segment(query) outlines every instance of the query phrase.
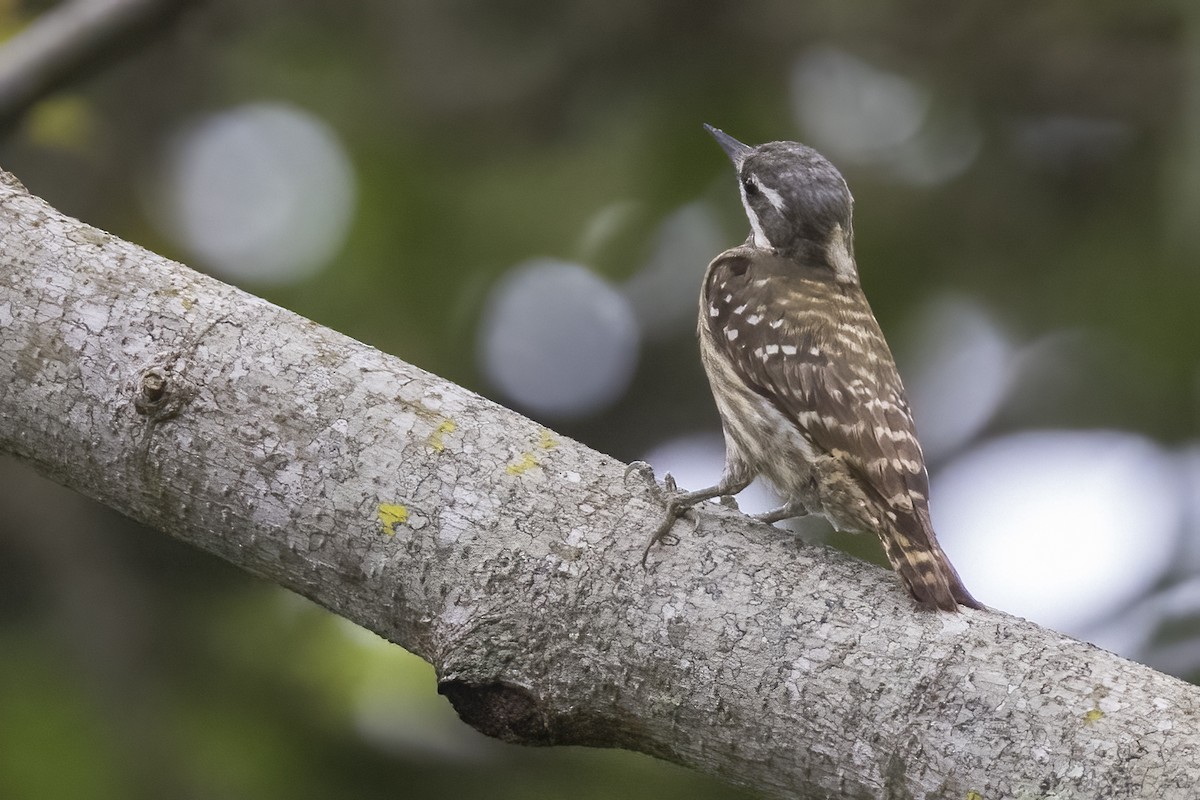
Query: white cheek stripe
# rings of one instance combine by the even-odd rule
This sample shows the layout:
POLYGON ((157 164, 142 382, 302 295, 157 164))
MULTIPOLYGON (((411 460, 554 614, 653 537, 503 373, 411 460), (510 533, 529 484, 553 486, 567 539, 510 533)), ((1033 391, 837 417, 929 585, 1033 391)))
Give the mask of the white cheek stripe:
POLYGON ((755 183, 757 184, 760 191, 775 209, 782 214, 784 211, 784 200, 779 192, 771 188, 764 185, 755 178, 755 183))
POLYGON ((739 187, 742 202, 752 229, 753 242, 756 247, 762 249, 770 249, 771 245, 762 227, 757 215, 748 202, 744 188, 739 187))

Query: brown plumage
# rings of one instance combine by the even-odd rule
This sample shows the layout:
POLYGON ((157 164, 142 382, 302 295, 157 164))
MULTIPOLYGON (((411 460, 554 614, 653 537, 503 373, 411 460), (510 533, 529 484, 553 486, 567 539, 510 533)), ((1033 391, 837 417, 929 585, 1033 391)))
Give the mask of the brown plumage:
POLYGON ((786 499, 827 517, 838 530, 877 533, 894 568, 917 601, 950 611, 960 604, 978 607, 935 540, 928 510, 928 478, 908 403, 888 347, 858 283, 836 281, 824 270, 739 246, 714 259, 704 280, 699 329, 702 357, 725 421, 727 473, 762 474, 786 499))
POLYGON ((702 359, 722 421, 726 445, 726 465, 719 485, 672 496, 666 519, 646 548, 664 536, 676 517, 698 501, 741 491, 756 475, 763 475, 787 501, 780 509, 758 516, 769 522, 810 513, 823 514, 838 530, 877 533, 889 560, 914 598, 922 604, 953 612, 961 605, 979 608, 936 541, 930 519, 928 477, 906 396, 890 351, 859 284, 852 248, 852 200, 840 173, 814 150, 795 143, 777 142, 751 148, 710 127, 736 166, 752 234, 746 243, 722 253, 708 266, 701 291, 698 329, 702 359))

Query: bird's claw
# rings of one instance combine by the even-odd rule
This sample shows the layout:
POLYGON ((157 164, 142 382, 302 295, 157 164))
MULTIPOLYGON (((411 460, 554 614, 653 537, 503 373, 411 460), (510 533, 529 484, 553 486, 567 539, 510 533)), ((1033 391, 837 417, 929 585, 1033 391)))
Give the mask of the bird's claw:
POLYGON ((680 493, 679 492, 676 482, 670 472, 664 472, 662 486, 657 481, 652 467, 649 463, 642 461, 633 461, 627 467, 624 474, 624 483, 628 487, 630 477, 636 474, 640 479, 646 483, 650 491, 663 503, 670 503, 670 496, 680 493))
POLYGON ((632 462, 627 465, 624 475, 624 483, 628 487, 630 477, 636 473, 643 481, 657 487, 653 470, 650 464, 644 461, 637 460, 632 462))
POLYGON ((722 506, 734 510, 740 510, 737 500, 733 495, 721 495, 718 502, 722 506))
POLYGON ((679 536, 671 532, 676 521, 682 517, 689 517, 693 524, 693 533, 699 530, 701 522, 700 516, 693 505, 680 503, 678 496, 678 490, 674 488, 674 481, 670 481, 670 490, 677 495, 671 498, 666 502, 667 507, 662 521, 647 541, 642 553, 641 562, 642 567, 646 568, 649 554, 653 547, 660 542, 669 546, 677 545, 680 540, 679 536))
POLYGON ((644 481, 655 498, 666 507, 662 521, 648 539, 642 553, 641 564, 645 569, 649 554, 653 547, 660 542, 672 546, 678 544, 680 538, 671 532, 676 521, 681 517, 690 517, 693 522, 693 531, 698 530, 700 526, 700 517, 694 508, 694 503, 685 493, 680 491, 674 477, 668 472, 664 473, 661 485, 657 482, 652 468, 648 463, 641 461, 634 461, 627 466, 624 477, 627 487, 631 477, 635 474, 644 481), (685 498, 681 503, 681 497, 685 498))
POLYGON ((647 562, 649 554, 653 547, 660 542, 670 546, 679 544, 679 537, 671 532, 674 525, 679 517, 691 514, 695 519, 698 528, 699 520, 690 507, 682 507, 672 500, 667 503, 667 508, 662 521, 648 539, 644 547, 641 559, 642 568, 647 568, 647 562))

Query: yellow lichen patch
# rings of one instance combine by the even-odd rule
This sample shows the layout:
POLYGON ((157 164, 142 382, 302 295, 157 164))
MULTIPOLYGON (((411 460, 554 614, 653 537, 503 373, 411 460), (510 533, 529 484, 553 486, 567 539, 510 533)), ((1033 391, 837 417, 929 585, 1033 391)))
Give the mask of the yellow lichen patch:
POLYGON ((378 517, 383 529, 383 533, 390 536, 396 534, 396 526, 405 524, 407 522, 409 513, 405 505, 381 503, 378 507, 378 517))
POLYGON ((983 800, 983 797, 980 793, 973 790, 969 790, 966 795, 966 800, 983 800))
POLYGON ((1101 719, 1105 716, 1104 712, 1097 708, 1093 708, 1084 715, 1085 724, 1089 725, 1093 724, 1101 719))
POLYGON ((442 420, 428 438, 427 442, 432 449, 438 452, 442 452, 445 448, 445 444, 444 437, 448 434, 453 433, 457 428, 456 423, 452 420, 447 418, 442 420))
POLYGON ((557 446, 559 443, 553 436, 552 432, 548 429, 542 427, 540 434, 539 447, 543 449, 551 449, 557 446))
POLYGON ((532 453, 528 452, 524 452, 519 459, 509 464, 506 469, 506 472, 511 475, 520 475, 535 467, 539 466, 539 463, 532 453))

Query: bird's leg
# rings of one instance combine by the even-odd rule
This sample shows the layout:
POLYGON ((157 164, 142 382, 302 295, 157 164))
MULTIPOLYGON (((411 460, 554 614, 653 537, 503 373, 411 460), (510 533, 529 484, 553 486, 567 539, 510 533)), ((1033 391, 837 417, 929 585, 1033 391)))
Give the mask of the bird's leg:
MULTIPOLYGON (((662 521, 648 539, 644 548, 641 560, 642 566, 645 567, 649 553, 655 544, 668 537, 673 526, 678 518, 689 513, 694 505, 698 503, 726 493, 719 485, 690 492, 677 493, 667 498, 665 515, 662 521)), ((699 526, 699 520, 697 516, 695 525, 699 526)))
POLYGON ((751 515, 756 520, 770 524, 787 519, 805 516, 810 513, 806 506, 800 500, 792 500, 787 503, 777 508, 762 513, 751 515))
MULTIPOLYGON (((662 521, 649 538, 644 548, 641 563, 645 568, 648 555, 653 546, 667 537, 678 518, 685 515, 698 503, 717 497, 730 497, 744 489, 750 483, 751 478, 742 479, 723 475, 721 481, 713 486, 688 492, 679 492, 672 476, 668 472, 664 477, 664 488, 660 489, 653 479, 653 470, 644 462, 634 462, 626 469, 626 479, 635 472, 648 479, 659 497, 666 504, 666 512, 662 521)), ((695 524, 699 525, 698 517, 695 524)))
MULTIPOLYGON (((664 505, 670 506, 675 496, 680 494, 675 480, 670 472, 664 473, 662 487, 656 481, 652 467, 646 461, 633 461, 627 467, 624 477, 627 486, 630 476, 635 474, 644 481, 656 500, 664 505)), ((656 532, 654 541, 661 541, 669 536, 670 525, 666 525, 665 529, 656 532)), ((677 516, 687 513, 690 508, 684 507, 675 515, 669 517, 672 523, 677 516)))

